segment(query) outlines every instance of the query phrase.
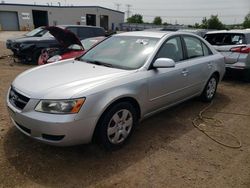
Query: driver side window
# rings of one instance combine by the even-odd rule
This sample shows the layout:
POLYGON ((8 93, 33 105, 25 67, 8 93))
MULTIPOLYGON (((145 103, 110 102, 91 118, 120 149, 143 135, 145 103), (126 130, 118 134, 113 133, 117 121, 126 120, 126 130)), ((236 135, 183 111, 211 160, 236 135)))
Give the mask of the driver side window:
POLYGON ((183 53, 182 48, 181 41, 180 37, 175 37, 166 41, 161 47, 157 54, 156 58, 168 58, 172 59, 176 62, 183 60, 183 53))

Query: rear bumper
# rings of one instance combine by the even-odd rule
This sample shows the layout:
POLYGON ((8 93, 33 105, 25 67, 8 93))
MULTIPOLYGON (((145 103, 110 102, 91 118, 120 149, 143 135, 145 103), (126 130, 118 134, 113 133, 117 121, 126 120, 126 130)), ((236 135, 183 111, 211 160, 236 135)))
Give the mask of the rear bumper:
POLYGON ((250 65, 249 65, 244 62, 235 62, 237 63, 230 64, 226 63, 226 69, 229 69, 242 70, 250 69, 250 65))

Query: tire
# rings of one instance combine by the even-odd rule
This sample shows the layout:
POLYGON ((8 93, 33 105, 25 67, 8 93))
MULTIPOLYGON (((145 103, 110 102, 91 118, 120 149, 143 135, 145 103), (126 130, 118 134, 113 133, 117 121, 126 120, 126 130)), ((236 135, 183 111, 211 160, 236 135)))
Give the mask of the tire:
POLYGON ((32 56, 32 61, 29 63, 33 65, 38 65, 38 60, 41 54, 41 49, 36 49, 38 50, 35 50, 32 56))
POLYGON ((250 82, 250 69, 248 69, 244 71, 244 81, 246 82, 250 82))
POLYGON ((100 145, 106 150, 113 151, 111 150, 116 150, 122 147, 127 141, 131 135, 134 130, 134 129, 138 122, 138 117, 135 108, 130 103, 126 102, 122 102, 117 104, 116 104, 106 111, 102 116, 102 117, 99 122, 97 129, 97 140, 100 145))
POLYGON ((214 73, 209 79, 200 97, 201 97, 201 100, 205 102, 211 102, 213 99, 215 95, 217 90, 218 80, 219 80, 217 76, 214 73))

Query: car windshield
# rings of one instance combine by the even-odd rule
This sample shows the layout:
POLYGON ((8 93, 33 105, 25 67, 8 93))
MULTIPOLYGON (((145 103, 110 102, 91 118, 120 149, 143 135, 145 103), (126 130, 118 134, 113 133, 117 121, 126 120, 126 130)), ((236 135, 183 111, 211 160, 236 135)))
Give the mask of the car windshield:
POLYGON ((48 32, 48 31, 41 27, 37 28, 25 34, 25 36, 35 37, 36 36, 42 36, 48 32))
POLYGON ((210 44, 215 45, 219 45, 217 46, 224 45, 237 45, 244 44, 244 36, 243 34, 231 33, 219 33, 217 34, 208 34, 204 37, 210 44))
POLYGON ((95 63, 101 65, 107 65, 111 67, 119 68, 124 69, 137 69, 143 66, 151 52, 153 51, 156 44, 159 40, 158 38, 127 36, 114 36, 99 44, 89 51, 83 56, 80 59, 80 60, 91 63, 95 63))

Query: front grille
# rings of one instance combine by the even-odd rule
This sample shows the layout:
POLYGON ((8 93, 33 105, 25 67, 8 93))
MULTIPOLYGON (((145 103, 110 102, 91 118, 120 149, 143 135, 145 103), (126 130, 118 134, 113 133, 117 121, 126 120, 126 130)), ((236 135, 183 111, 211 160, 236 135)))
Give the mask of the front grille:
POLYGON ((21 110, 24 108, 29 101, 30 99, 27 97, 19 93, 12 88, 11 89, 9 95, 9 100, 12 105, 21 110))

